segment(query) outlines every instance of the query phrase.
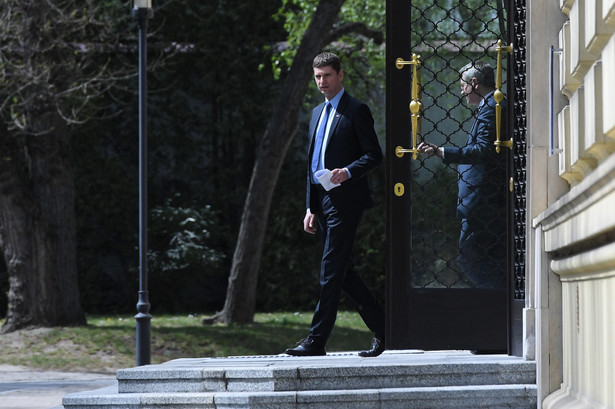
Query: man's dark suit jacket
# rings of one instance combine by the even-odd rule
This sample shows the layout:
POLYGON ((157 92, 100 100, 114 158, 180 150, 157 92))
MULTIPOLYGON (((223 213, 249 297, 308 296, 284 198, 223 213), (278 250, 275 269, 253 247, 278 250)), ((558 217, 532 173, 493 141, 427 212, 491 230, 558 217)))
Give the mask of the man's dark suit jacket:
MULTIPOLYGON (((457 169, 459 174, 458 185, 457 217, 461 220, 462 225, 460 237, 458 262, 463 272, 477 287, 490 288, 505 288, 506 282, 506 163, 506 152, 497 153, 494 144, 496 137, 496 118, 495 109, 496 103, 491 92, 485 97, 483 105, 478 108, 476 118, 464 147, 444 147, 444 163, 458 163, 457 169)), ((502 130, 506 129, 505 118, 506 102, 502 101, 502 130)))
MULTIPOLYGON (((374 121, 369 107, 345 92, 340 100, 330 127, 329 136, 326 147, 324 164, 327 169, 332 170, 336 168, 347 168, 351 174, 351 178, 347 180, 337 187, 329 191, 329 195, 335 207, 339 209, 360 208, 367 208, 372 207, 373 203, 366 174, 382 162, 383 156, 374 127, 374 121)), ((317 189, 311 182, 310 160, 308 160, 307 185, 306 206, 314 213, 320 210, 321 206, 317 189)), ((325 105, 324 102, 313 109, 309 127, 310 142, 308 159, 312 157, 315 135, 318 122, 325 105)))
MULTIPOLYGON (((478 108, 477 115, 470 132, 465 146, 460 148, 450 147, 444 147, 444 162, 458 164, 457 170, 459 174, 458 187, 459 188, 457 210, 458 218, 477 218, 486 219, 497 216, 505 219, 505 212, 506 196, 505 192, 506 184, 505 152, 497 153, 495 149, 496 131, 496 118, 495 109, 496 103, 492 92, 485 97, 483 105, 478 108)), ((505 101, 502 101, 502 130, 506 130, 505 116, 506 108, 505 101)))

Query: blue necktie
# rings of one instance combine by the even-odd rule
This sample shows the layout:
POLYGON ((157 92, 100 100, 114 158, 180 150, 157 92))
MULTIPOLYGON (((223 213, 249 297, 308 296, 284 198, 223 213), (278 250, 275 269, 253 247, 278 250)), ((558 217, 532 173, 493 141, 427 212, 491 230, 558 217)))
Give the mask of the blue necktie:
POLYGON ((319 126, 317 130, 314 144, 314 148, 311 163, 312 175, 312 179, 314 183, 321 183, 314 177, 314 173, 318 170, 323 168, 321 161, 321 152, 326 130, 329 115, 331 107, 331 103, 326 103, 325 111, 319 126))

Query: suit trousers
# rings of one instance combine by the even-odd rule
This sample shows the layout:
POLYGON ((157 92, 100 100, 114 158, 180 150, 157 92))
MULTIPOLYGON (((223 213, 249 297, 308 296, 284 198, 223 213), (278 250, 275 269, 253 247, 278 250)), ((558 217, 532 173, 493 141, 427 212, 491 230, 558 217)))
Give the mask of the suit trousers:
POLYGON ((506 289, 506 226, 503 219, 489 221, 487 226, 484 221, 473 219, 461 218, 461 231, 459 243, 459 254, 457 260, 462 272, 472 283, 476 288, 497 289, 506 289))
POLYGON ((320 298, 314 314, 310 331, 310 336, 317 344, 325 346, 335 324, 340 299, 342 291, 355 307, 368 328, 380 339, 384 339, 385 331, 384 312, 377 300, 353 267, 353 250, 354 240, 363 212, 363 208, 339 210, 334 206, 328 193, 323 190, 319 190, 319 197, 322 204, 322 210, 316 213, 323 247, 320 276, 320 298))

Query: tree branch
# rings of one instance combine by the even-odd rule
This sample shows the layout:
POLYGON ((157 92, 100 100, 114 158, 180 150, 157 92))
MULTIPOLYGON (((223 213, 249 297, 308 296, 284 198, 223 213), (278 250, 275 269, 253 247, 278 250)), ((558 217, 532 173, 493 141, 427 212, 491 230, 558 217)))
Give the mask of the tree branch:
POLYGON ((380 31, 372 29, 363 23, 356 22, 346 24, 333 28, 329 34, 327 42, 332 43, 340 38, 345 35, 352 34, 356 34, 373 40, 378 44, 382 44, 384 40, 383 33, 380 31))

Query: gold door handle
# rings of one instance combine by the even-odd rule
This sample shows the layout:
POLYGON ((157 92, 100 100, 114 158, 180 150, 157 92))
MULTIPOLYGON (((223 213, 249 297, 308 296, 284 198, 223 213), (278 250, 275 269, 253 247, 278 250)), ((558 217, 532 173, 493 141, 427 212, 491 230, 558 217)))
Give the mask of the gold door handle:
POLYGON ((420 57, 413 53, 411 61, 405 61, 401 58, 398 58, 395 63, 397 69, 401 69, 406 65, 413 65, 412 92, 412 100, 409 105, 409 109, 411 113, 412 133, 412 149, 406 149, 400 146, 396 147, 396 156, 401 157, 406 153, 413 153, 413 159, 417 159, 419 152, 417 148, 418 135, 420 135, 420 129, 422 124, 420 120, 422 113, 421 93, 420 88, 421 86, 420 73, 419 69, 421 65, 420 57))
POLYGON ((500 103, 504 100, 504 95, 501 91, 502 81, 502 74, 501 57, 502 51, 512 54, 513 49, 513 45, 503 46, 501 40, 498 40, 496 49, 497 53, 497 66, 496 89, 494 93, 494 98, 496 102, 496 140, 494 143, 496 147, 496 152, 500 153, 502 146, 512 149, 513 145, 513 139, 511 138, 505 141, 501 141, 501 112, 502 108, 500 103))

